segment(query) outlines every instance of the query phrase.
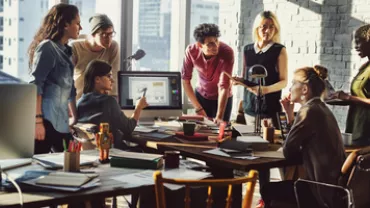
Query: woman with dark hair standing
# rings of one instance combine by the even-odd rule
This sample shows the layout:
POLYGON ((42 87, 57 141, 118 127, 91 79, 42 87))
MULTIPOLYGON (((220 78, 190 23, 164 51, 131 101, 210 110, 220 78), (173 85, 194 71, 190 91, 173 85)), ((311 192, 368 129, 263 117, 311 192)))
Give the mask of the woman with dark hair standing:
POLYGON ((141 112, 148 105, 145 97, 143 97, 137 101, 135 110, 131 118, 127 118, 121 109, 116 99, 113 96, 106 94, 113 89, 113 83, 114 85, 112 70, 112 66, 106 62, 101 60, 93 60, 88 64, 84 74, 84 85, 82 97, 78 100, 77 109, 79 122, 83 123, 90 122, 97 124, 101 122, 108 122, 113 133, 114 139, 114 147, 116 148, 125 149, 125 145, 122 141, 122 135, 120 135, 118 131, 122 132, 124 134, 131 134, 135 128, 141 112), (97 115, 102 112, 102 115, 95 122, 90 120, 93 115, 97 115))
MULTIPOLYGON (((331 111, 321 99, 322 99, 326 86, 324 81, 327 75, 321 68, 304 67, 296 70, 294 74, 292 85, 290 89, 290 95, 284 98, 280 101, 286 113, 288 124, 292 126, 283 146, 283 151, 284 155, 287 160, 302 158, 305 178, 309 180, 319 182, 337 185, 339 180, 340 172, 343 163, 346 157, 339 127, 335 118, 331 111), (294 118, 294 103, 299 103, 301 107, 294 118)), ((280 201, 289 202, 289 204, 296 204, 294 189, 294 181, 287 180, 285 181, 268 183, 262 188, 261 193, 262 197, 266 204, 265 208, 271 207, 271 201, 280 201)), ((320 207, 312 201, 307 200, 308 207, 320 207)), ((309 199, 310 194, 308 189, 307 193, 302 195, 309 199)), ((328 206, 332 208, 337 206, 328 206)))
POLYGON ((69 39, 74 39, 78 38, 81 28, 78 7, 67 4, 57 4, 50 9, 48 13, 44 18, 41 27, 37 32, 28 50, 29 58, 29 65, 32 77, 30 83, 37 85, 37 102, 35 132, 35 154, 39 154, 53 152, 63 152, 63 139, 67 140, 66 142, 72 138, 70 133, 69 126, 74 124, 76 120, 76 108, 75 97, 76 93, 73 80, 73 65, 71 61, 71 49, 67 44, 69 39), (70 110, 72 117, 68 118, 70 110))
POLYGON ((370 121, 370 81, 369 83, 370 77, 370 24, 359 27, 356 31, 354 35, 355 41, 355 49, 358 53, 361 58, 367 58, 367 62, 361 66, 356 75, 352 81, 351 86, 351 92, 347 93, 340 91, 336 92, 332 98, 338 98, 346 102, 345 104, 349 105, 349 110, 347 116, 346 126, 345 133, 352 133, 352 144, 358 146, 365 146, 370 145, 370 127, 369 129, 370 121))

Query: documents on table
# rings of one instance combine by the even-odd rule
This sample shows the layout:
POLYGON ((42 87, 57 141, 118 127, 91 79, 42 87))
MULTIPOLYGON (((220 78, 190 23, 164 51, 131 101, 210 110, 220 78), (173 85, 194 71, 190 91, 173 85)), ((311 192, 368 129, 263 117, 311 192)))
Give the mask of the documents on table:
POLYGON ((234 123, 233 125, 232 123, 232 127, 238 132, 242 135, 245 134, 254 134, 254 130, 255 130, 254 126, 250 125, 246 125, 234 123))
MULTIPOLYGON (((140 172, 131 174, 127 174, 119 176, 112 177, 111 179, 119 181, 128 184, 141 185, 139 186, 153 185, 154 183, 153 175, 155 171, 150 170, 146 170, 140 172)), ((192 180, 190 179, 198 180, 206 178, 211 176, 211 173, 196 171, 185 169, 172 169, 168 170, 163 170, 161 175, 165 178, 178 179, 183 179, 192 180)), ((175 190, 181 188, 181 187, 182 186, 165 184, 165 186, 171 189, 171 190, 175 190)))
MULTIPOLYGON (((46 168, 52 168, 56 169, 59 168, 63 168, 64 162, 64 153, 55 153, 51 154, 47 154, 35 155, 33 157, 38 163, 46 168)), ((91 165, 98 160, 98 156, 89 155, 81 154, 80 157, 80 166, 87 165, 91 165)))
POLYGON ((266 139, 265 141, 261 136, 238 136, 236 139, 236 141, 243 142, 249 144, 252 149, 258 151, 263 151, 268 149, 269 143, 266 139))
MULTIPOLYGON (((214 155, 232 158, 244 159, 251 160, 257 159, 258 157, 253 156, 248 154, 248 152, 246 155, 232 156, 231 155, 233 154, 228 154, 227 151, 225 151, 224 151, 220 148, 214 148, 216 149, 207 150, 203 152, 206 153, 214 155)), ((229 151, 233 151, 231 150, 227 150, 229 151)))
POLYGON ((145 133, 149 133, 157 131, 157 129, 150 128, 143 126, 136 126, 134 130, 134 132, 145 133))

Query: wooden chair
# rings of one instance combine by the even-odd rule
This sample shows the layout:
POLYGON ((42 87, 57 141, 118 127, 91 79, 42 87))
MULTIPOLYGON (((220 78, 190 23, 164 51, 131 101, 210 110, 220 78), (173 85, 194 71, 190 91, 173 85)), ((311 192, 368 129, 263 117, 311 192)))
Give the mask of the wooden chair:
POLYGON ((353 196, 354 204, 356 208, 366 208, 370 207, 370 150, 370 146, 356 150, 352 152, 347 158, 342 167, 341 172, 342 175, 339 184, 346 188, 350 189, 353 196))
POLYGON ((184 197, 185 208, 190 208, 190 201, 191 203, 190 194, 190 187, 208 186, 208 196, 206 200, 207 208, 211 208, 213 203, 212 192, 212 186, 228 186, 227 196, 226 201, 226 208, 230 208, 232 203, 232 185, 239 185, 243 183, 247 183, 247 189, 242 204, 242 208, 251 208, 252 200, 255 186, 258 175, 258 172, 254 170, 250 170, 247 177, 238 178, 230 179, 214 179, 194 180, 172 179, 163 178, 161 172, 157 170, 154 174, 156 199, 157 208, 166 208, 166 202, 164 188, 164 183, 170 184, 185 185, 185 199, 184 197))

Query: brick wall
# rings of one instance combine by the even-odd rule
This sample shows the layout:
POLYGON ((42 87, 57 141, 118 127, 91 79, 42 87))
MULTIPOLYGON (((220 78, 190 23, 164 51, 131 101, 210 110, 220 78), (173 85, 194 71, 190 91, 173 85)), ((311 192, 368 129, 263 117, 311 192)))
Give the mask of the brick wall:
MULTIPOLYGON (((349 86, 353 76, 356 74, 358 69, 366 60, 360 58, 353 48, 352 37, 353 31, 360 26, 370 22, 370 0, 222 0, 220 3, 220 26, 222 34, 222 39, 233 47, 236 54, 236 62, 234 70, 234 74, 241 74, 242 66, 242 50, 244 45, 252 42, 252 27, 254 19, 258 13, 264 10, 269 10, 274 12, 277 16, 281 25, 281 43, 286 46, 288 54, 288 68, 289 82, 288 86, 283 92, 287 92, 289 88, 293 72, 296 68, 304 66, 312 66, 315 64, 320 64, 329 68, 329 79, 336 90, 340 90, 349 91, 349 86)), ((330 109, 332 109, 337 119, 341 129, 344 129, 347 112, 347 107, 335 106, 330 109)), ((242 97, 242 89, 234 87, 234 106, 242 97)))

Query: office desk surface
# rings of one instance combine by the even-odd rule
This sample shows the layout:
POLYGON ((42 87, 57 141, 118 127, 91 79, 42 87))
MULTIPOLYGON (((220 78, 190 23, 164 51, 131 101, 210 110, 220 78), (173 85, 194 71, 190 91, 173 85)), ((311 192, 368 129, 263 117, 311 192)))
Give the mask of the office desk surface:
MULTIPOLYGON (((127 174, 127 170, 124 171, 122 168, 113 168, 108 164, 100 165, 96 168, 88 169, 88 171, 93 171, 98 174, 101 181, 101 185, 97 187, 83 191, 75 192, 47 191, 33 192, 27 192, 23 193, 23 199, 24 207, 39 207, 70 203, 71 202, 81 202, 94 199, 113 196, 130 194, 137 193, 144 190, 151 190, 153 186, 138 186, 125 184, 109 178, 120 175, 127 174)), ((19 207, 19 196, 17 192, 6 192, 2 190, 0 192, 0 207, 19 207)), ((12 172, 17 171, 21 172, 27 170, 39 170, 43 168, 36 164, 35 164, 12 170, 12 172)), ((134 172, 141 171, 139 170, 132 169, 128 171, 134 172)))
POLYGON ((217 168, 225 168, 242 170, 259 169, 267 169, 275 167, 281 167, 300 164, 300 161, 289 161, 283 158, 272 158, 262 157, 252 160, 231 158, 204 153, 203 151, 207 150, 206 148, 196 147, 169 146, 165 144, 160 144, 158 149, 168 150, 168 149, 180 151, 182 156, 190 157, 196 159, 201 160, 207 163, 207 165, 217 168))

